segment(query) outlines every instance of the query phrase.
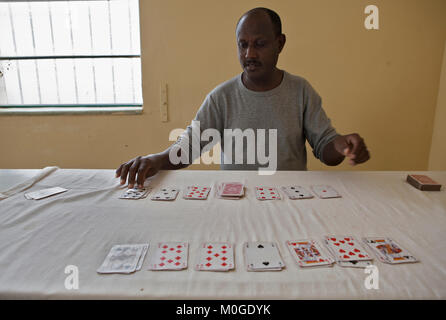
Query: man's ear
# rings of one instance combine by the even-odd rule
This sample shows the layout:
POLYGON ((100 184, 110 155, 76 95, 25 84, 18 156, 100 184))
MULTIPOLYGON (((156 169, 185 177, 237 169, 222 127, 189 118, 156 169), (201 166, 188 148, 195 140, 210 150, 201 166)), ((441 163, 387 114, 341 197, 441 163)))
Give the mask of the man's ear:
POLYGON ((285 34, 282 34, 278 36, 279 46, 279 52, 280 54, 286 42, 286 38, 285 34))

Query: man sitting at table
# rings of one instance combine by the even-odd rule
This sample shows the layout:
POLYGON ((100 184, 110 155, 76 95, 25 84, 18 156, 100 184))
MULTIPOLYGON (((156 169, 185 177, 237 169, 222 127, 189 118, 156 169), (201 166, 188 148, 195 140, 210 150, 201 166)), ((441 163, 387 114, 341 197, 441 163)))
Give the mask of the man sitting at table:
MULTIPOLYGON (((265 147, 259 145, 267 151, 276 150, 276 170, 306 170, 306 156, 305 141, 308 140, 316 157, 327 165, 334 166, 340 164, 347 155, 351 165, 362 163, 371 158, 363 139, 357 134, 339 135, 332 126, 321 105, 321 98, 308 82, 301 77, 290 74, 276 67, 279 55, 285 45, 286 37, 282 34, 280 17, 272 10, 264 8, 255 8, 245 13, 239 20, 236 27, 236 36, 239 59, 243 72, 218 86, 209 93, 196 115, 194 123, 199 123, 199 134, 208 129, 216 130, 222 138, 228 129, 243 131, 263 129, 276 135, 276 141, 265 142, 265 147)), ((189 125, 182 136, 172 146, 160 153, 140 156, 120 165, 116 172, 116 177, 120 177, 123 185, 128 180, 129 188, 133 188, 135 183, 141 188, 145 179, 155 174, 160 170, 180 169, 188 166, 194 159, 187 163, 171 161, 172 156, 181 156, 181 152, 188 153, 193 141, 193 128, 189 125)), ((243 155, 243 159, 252 158, 252 150, 245 146, 240 150, 223 138, 220 148, 231 154, 229 161, 222 152, 221 168, 231 170, 248 170, 257 169, 262 166, 258 159, 247 163, 234 162, 231 157, 243 155), (228 150, 224 148, 225 142, 232 146, 228 150)), ((198 146, 198 158, 203 150, 203 141, 198 146)), ((260 148, 257 142, 254 147, 260 148)))

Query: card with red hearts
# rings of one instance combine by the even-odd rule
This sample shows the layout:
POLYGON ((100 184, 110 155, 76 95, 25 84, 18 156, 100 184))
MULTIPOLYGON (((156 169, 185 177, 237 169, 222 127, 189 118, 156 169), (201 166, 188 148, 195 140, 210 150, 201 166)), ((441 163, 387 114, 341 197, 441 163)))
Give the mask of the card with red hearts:
POLYGON ((160 242, 157 246, 154 253, 152 254, 149 266, 149 270, 179 270, 187 268, 188 248, 188 243, 182 242, 160 242))
POLYGON ((201 186, 196 186, 192 185, 194 186, 188 186, 183 196, 184 199, 203 200, 206 200, 210 191, 211 187, 201 186))
POLYGON ((320 198, 323 199, 334 198, 338 198, 342 197, 334 188, 328 185, 313 185, 315 186, 311 186, 311 188, 316 195, 320 198))
POLYGON ((228 271, 234 268, 234 251, 233 246, 229 243, 210 242, 206 243, 203 243, 200 249, 199 256, 196 266, 196 269, 200 271, 228 271))
POLYGON ((281 198, 277 188, 273 187, 263 186, 257 186, 255 187, 256 199, 259 200, 280 200, 281 198))
POLYGON ((353 236, 325 236, 324 240, 327 246, 330 250, 335 256, 337 260, 342 262, 349 261, 357 261, 372 260, 372 258, 365 250, 360 244, 359 242, 355 240, 353 236))

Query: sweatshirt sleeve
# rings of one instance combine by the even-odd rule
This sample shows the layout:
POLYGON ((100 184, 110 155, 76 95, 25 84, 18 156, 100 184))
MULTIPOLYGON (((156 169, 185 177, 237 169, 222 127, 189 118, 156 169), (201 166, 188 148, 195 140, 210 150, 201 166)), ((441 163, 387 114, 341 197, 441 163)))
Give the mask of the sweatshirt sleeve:
POLYGON ((322 100, 318 93, 313 88, 306 80, 304 88, 304 131, 307 139, 313 150, 313 155, 325 164, 323 157, 322 157, 325 146, 335 138, 338 134, 331 124, 330 120, 327 116, 322 107, 322 100))

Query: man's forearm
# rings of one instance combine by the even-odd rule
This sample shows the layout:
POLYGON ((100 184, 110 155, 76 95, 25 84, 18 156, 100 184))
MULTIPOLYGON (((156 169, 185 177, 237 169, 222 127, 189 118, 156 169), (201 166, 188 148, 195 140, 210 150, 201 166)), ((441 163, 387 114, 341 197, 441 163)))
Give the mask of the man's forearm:
POLYGON ((335 147, 336 139, 337 139, 341 136, 338 136, 326 145, 324 148, 322 156, 323 160, 324 163, 329 166, 335 166, 339 164, 344 160, 345 156, 337 151, 335 147))
POLYGON ((180 163, 176 165, 171 163, 169 155, 171 148, 171 146, 162 152, 154 155, 154 156, 158 162, 159 161, 161 170, 175 170, 185 168, 189 166, 189 164, 184 164, 180 163))

